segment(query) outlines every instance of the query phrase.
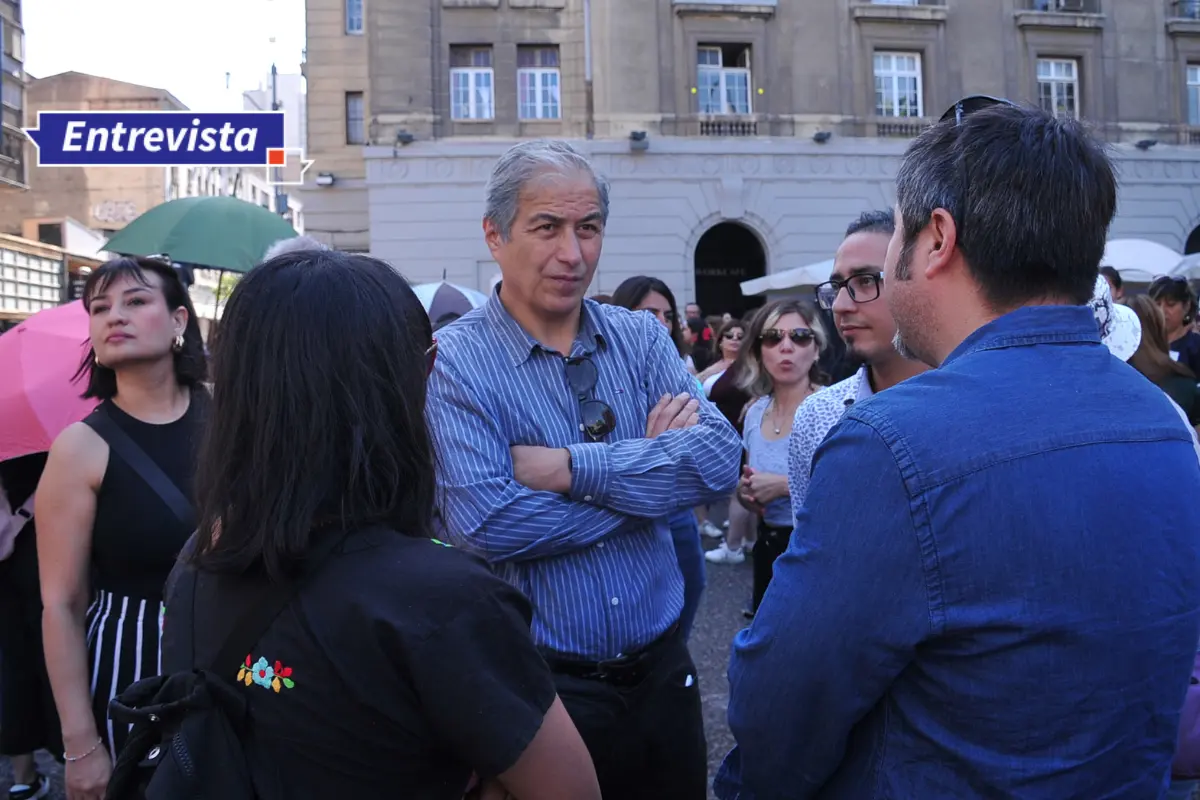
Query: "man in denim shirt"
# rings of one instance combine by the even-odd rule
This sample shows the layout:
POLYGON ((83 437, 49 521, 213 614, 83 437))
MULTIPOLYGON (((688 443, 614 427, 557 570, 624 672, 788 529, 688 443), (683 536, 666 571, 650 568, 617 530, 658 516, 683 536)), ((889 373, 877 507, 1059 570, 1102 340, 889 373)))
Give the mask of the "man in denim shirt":
POLYGON ((897 323, 899 349, 936 368, 852 406, 816 454, 808 500, 753 626, 737 636, 731 667, 730 724, 737 741, 715 783, 722 800, 794 798, 939 800, 943 798, 1158 798, 1167 786, 1181 708, 1200 629, 1200 471, 1189 435, 1166 395, 1105 349, 1088 307, 1116 202, 1116 179, 1105 154, 1078 123, 983 97, 963 101, 911 145, 897 176, 896 228, 885 265, 884 295, 897 323))

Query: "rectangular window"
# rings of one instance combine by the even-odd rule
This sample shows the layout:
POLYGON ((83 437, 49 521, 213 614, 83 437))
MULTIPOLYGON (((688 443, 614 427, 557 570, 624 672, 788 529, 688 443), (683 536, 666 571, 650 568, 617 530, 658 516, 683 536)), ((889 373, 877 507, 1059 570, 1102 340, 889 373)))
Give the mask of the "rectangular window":
POLYGON ((494 74, 492 60, 492 49, 488 47, 469 47, 453 46, 450 57, 451 118, 457 120, 490 120, 494 118, 494 74))
POLYGON ((364 119, 365 113, 363 92, 347 92, 345 96, 346 138, 346 143, 352 145, 365 145, 365 132, 364 119))
POLYGON ((1079 75, 1078 62, 1073 59, 1037 59, 1037 81, 1039 102, 1042 109, 1059 117, 1079 118, 1079 75))
POLYGON ((697 92, 699 113, 718 115, 751 115, 751 51, 749 46, 740 44, 700 45, 697 55, 697 92))
POLYGON ((518 94, 519 118, 523 120, 561 119, 559 52, 557 47, 518 47, 518 94))
POLYGON ((347 34, 362 35, 364 26, 364 11, 363 0, 345 0, 345 29, 347 34))
POLYGON ((1187 102, 1188 124, 1192 126, 1200 126, 1200 65, 1189 64, 1186 70, 1187 92, 1187 102))
POLYGON ((882 117, 924 117, 921 54, 900 52, 878 52, 874 54, 875 115, 882 117))

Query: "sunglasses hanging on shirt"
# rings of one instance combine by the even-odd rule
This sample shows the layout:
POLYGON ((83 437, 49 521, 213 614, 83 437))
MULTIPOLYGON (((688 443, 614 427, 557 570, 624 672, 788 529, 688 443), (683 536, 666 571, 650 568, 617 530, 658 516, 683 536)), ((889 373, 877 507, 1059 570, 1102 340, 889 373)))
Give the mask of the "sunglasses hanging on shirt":
POLYGON ((568 383, 578 402, 581 422, 580 429, 590 442, 598 442, 614 430, 616 426, 615 414, 607 403, 593 398, 592 395, 598 382, 598 371, 593 361, 585 356, 569 357, 564 360, 565 370, 568 383))

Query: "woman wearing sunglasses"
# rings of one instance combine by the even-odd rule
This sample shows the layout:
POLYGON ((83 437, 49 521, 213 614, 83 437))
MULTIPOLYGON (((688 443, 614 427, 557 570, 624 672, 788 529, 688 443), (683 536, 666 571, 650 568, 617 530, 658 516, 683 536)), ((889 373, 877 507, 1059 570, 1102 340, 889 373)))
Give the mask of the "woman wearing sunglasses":
POLYGON ((793 517, 788 490, 788 440, 796 410, 804 400, 828 381, 817 361, 828 339, 819 316, 811 305, 796 300, 780 300, 766 305, 757 312, 749 324, 747 342, 738 363, 740 386, 756 399, 747 410, 742 428, 746 460, 738 492, 740 502, 759 516, 757 541, 753 551, 754 572, 752 614, 756 612, 771 578, 774 560, 786 549, 793 526, 793 517))

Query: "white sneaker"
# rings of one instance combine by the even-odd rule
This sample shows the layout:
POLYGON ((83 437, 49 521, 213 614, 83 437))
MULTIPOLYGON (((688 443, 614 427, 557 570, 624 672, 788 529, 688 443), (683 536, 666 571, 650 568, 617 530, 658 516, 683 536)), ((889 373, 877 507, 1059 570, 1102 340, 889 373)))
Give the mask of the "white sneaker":
POLYGON ((742 564, 745 560, 745 556, 741 548, 735 549, 730 549, 724 540, 718 547, 705 553, 706 560, 712 563, 721 564, 742 564))
POLYGON ((724 537, 724 531, 715 525, 710 520, 705 520, 699 527, 700 533, 710 538, 721 539, 724 537))

